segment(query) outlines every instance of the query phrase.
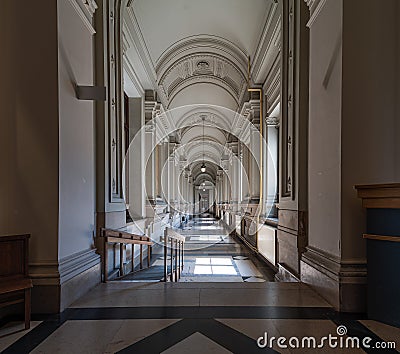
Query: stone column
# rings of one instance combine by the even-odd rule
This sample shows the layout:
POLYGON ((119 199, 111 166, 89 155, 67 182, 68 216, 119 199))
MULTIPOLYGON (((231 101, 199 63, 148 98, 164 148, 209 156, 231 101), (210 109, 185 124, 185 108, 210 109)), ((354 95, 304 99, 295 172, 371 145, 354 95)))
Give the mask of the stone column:
POLYGON ((188 194, 188 204, 189 202, 188 208, 188 212, 191 214, 195 213, 194 212, 194 208, 193 210, 194 204, 193 200, 194 196, 194 192, 193 177, 194 176, 190 175, 188 181, 188 189, 189 187, 188 194))
POLYGON ((186 161, 182 160, 183 161, 179 161, 179 166, 178 183, 179 187, 178 192, 178 196, 179 212, 184 212, 185 204, 185 169, 186 161))
POLYGON ((230 168, 229 160, 224 158, 221 162, 223 170, 222 178, 223 184, 223 193, 222 202, 226 204, 228 204, 230 200, 230 182, 229 178, 230 168))
POLYGON ((154 216, 154 207, 156 203, 157 192, 156 189, 156 157, 157 153, 156 146, 156 126, 155 111, 157 104, 157 102, 150 100, 146 100, 145 103, 145 154, 144 158, 145 168, 145 175, 146 179, 145 183, 146 187, 146 216, 154 216))
POLYGON ((246 203, 248 201, 249 197, 249 181, 248 154, 248 150, 247 146, 243 143, 241 143, 241 168, 240 172, 241 176, 241 188, 242 190, 241 195, 241 199, 242 203, 246 203))
POLYGON ((169 171, 168 178, 168 197, 169 209, 171 212, 174 208, 175 210, 176 194, 176 176, 175 155, 175 143, 170 143, 169 146, 169 151, 170 155, 168 157, 168 167, 169 171))
POLYGON ((239 156, 239 142, 234 142, 229 145, 231 146, 230 147, 232 152, 230 171, 231 169, 231 199, 232 209, 234 212, 237 211, 238 203, 240 198, 239 172, 240 174, 239 168, 240 170, 238 154, 239 156))
POLYGON ((129 98, 129 116, 125 118, 129 120, 129 135, 130 139, 127 143, 129 149, 127 154, 125 167, 128 171, 127 175, 128 179, 126 182, 128 189, 127 202, 129 206, 130 215, 134 218, 142 218, 146 215, 145 207, 146 203, 145 192, 145 148, 145 133, 143 128, 144 122, 144 113, 143 98, 129 98))
POLYGON ((154 213, 153 211, 153 207, 155 204, 155 171, 156 173, 155 164, 155 151, 153 151, 154 146, 155 142, 155 128, 153 122, 147 122, 145 128, 145 154, 144 158, 145 166, 145 175, 146 197, 146 215, 151 217, 154 213))
POLYGON ((159 145, 159 178, 160 184, 158 196, 162 199, 162 202, 168 202, 168 189, 169 167, 168 161, 169 149, 169 143, 168 139, 164 139, 159 145))
POLYGON ((260 124, 260 100, 250 100, 250 113, 249 117, 252 123, 250 132, 249 157, 250 189, 250 204, 258 204, 260 201, 260 191, 261 169, 260 171, 261 163, 261 147, 260 124))
POLYGON ((266 163, 265 194, 264 192, 265 206, 264 211, 266 216, 277 217, 276 203, 278 202, 278 189, 277 191, 278 183, 278 173, 279 163, 278 159, 279 139, 279 117, 267 117, 265 121, 267 145, 266 154, 264 160, 266 163))
POLYGON ((217 174, 216 181, 217 181, 216 200, 217 210, 219 218, 221 215, 221 207, 223 196, 223 188, 222 173, 223 173, 222 169, 218 169, 217 174))

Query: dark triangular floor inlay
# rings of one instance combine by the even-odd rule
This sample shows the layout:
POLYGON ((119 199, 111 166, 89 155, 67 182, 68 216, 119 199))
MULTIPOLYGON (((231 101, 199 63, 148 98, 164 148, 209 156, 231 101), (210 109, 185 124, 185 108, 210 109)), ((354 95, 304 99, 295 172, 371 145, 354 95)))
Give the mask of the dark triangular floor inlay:
MULTIPOLYGON (((260 349, 257 345, 255 340, 213 319, 184 319, 163 329, 137 342, 118 352, 119 354, 138 353, 160 353, 184 340, 197 332, 202 334, 212 341, 232 352, 237 354, 244 353, 259 353, 260 349)), ((267 348, 262 351, 268 353, 278 353, 272 349, 267 348)))

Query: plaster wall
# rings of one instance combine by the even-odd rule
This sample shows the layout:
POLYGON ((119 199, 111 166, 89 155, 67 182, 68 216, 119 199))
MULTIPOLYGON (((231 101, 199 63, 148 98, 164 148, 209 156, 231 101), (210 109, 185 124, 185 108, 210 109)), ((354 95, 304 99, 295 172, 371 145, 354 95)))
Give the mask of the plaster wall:
POLYGON ((309 73, 310 77, 309 121, 309 213, 309 246, 322 250, 336 256, 340 256, 341 194, 341 122, 342 100, 342 27, 343 8, 342 0, 327 0, 326 4, 310 29, 310 59, 309 73))
POLYGON ((69 1, 58 0, 58 42, 59 118, 59 259, 92 247, 95 228, 95 165, 94 142, 94 106, 93 101, 77 100, 74 85, 93 85, 94 64, 93 55, 93 37, 77 14, 69 1))

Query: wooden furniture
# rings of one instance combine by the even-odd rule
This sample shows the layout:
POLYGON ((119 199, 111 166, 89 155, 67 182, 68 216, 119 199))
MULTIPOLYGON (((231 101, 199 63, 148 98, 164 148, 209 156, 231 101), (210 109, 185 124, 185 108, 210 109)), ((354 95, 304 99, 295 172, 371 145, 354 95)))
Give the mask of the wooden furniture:
POLYGON ((3 307, 19 303, 24 303, 25 325, 25 329, 30 329, 31 302, 31 294, 32 282, 29 276, 28 268, 29 254, 29 239, 30 235, 16 235, 12 236, 0 236, 0 307, 3 307))
MULTIPOLYGON (((153 243, 149 237, 145 235, 138 235, 124 231, 102 228, 101 231, 101 235, 104 240, 104 244, 103 279, 104 283, 108 281, 108 259, 107 244, 110 243, 119 244, 120 250, 120 276, 124 275, 123 261, 124 249, 125 245, 129 244, 134 245, 140 245, 140 269, 143 269, 143 245, 147 245, 147 267, 150 267, 151 251, 151 247, 153 243)), ((134 270, 134 251, 132 251, 132 273, 134 270)))
POLYGON ((395 326, 400 326, 400 279, 399 275, 400 263, 400 183, 392 183, 390 184, 364 185, 356 185, 358 195, 362 200, 363 205, 367 210, 367 229, 363 237, 367 242, 368 316, 371 319, 377 320, 395 326))
POLYGON ((163 239, 164 249, 164 276, 163 281, 166 282, 169 276, 171 282, 177 282, 180 278, 182 270, 183 272, 184 260, 184 245, 186 238, 173 230, 173 229, 166 227, 164 233, 163 239), (168 252, 170 257, 170 270, 168 273, 168 266, 167 262, 168 256, 168 252))

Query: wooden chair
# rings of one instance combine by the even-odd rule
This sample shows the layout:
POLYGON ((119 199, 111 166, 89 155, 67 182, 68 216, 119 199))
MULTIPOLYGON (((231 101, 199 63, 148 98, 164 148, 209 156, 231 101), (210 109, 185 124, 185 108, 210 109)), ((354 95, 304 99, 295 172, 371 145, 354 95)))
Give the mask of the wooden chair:
POLYGON ((30 329, 31 302, 31 294, 32 282, 29 276, 28 270, 29 250, 29 239, 30 235, 15 235, 11 236, 0 236, 0 307, 3 307, 19 303, 24 303, 25 323, 25 329, 30 329))

